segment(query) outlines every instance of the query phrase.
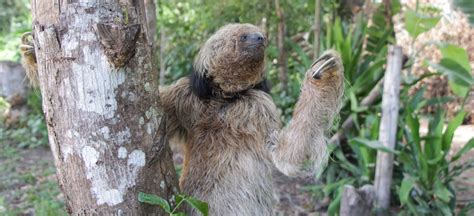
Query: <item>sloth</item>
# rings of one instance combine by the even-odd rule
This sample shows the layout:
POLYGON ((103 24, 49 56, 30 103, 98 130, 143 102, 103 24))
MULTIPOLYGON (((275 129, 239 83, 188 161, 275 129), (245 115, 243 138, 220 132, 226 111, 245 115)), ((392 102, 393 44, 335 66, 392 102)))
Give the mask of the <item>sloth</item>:
MULTIPOLYGON (((184 145, 185 160, 179 184, 183 193, 208 202, 211 215, 245 215, 260 216, 273 215, 274 204, 271 175, 272 171, 276 169, 288 176, 309 176, 321 171, 327 162, 328 156, 325 133, 332 125, 333 119, 339 111, 343 92, 343 66, 340 56, 334 51, 327 51, 315 61, 305 75, 301 88, 301 92, 291 120, 287 126, 283 129, 277 109, 270 95, 265 76, 265 50, 269 41, 261 29, 251 24, 229 24, 224 26, 211 36, 200 50, 194 62, 192 74, 188 77, 181 78, 175 84, 160 88, 160 98, 168 119, 167 136, 174 139, 178 138, 184 145)), ((34 45, 29 34, 24 34, 20 48, 28 76, 34 85, 38 83, 34 45)), ((200 215, 195 209, 185 209, 191 215, 200 215)))
MULTIPOLYGON (((328 154, 325 132, 332 126, 333 119, 339 111, 343 92, 343 66, 340 56, 334 51, 327 51, 317 60, 305 74, 300 95, 291 120, 283 130, 277 109, 269 94, 265 78, 265 49, 268 43, 268 39, 260 28, 250 24, 228 24, 221 28, 207 40, 195 59, 192 73, 189 77, 181 78, 174 84, 160 89, 160 97, 168 118, 168 136, 180 139, 183 144, 185 156, 180 186, 183 193, 208 202, 211 215, 273 215, 273 196, 271 174, 274 168, 289 176, 309 176, 321 171, 327 162, 328 154)), ((194 209, 186 209, 192 215, 199 215, 194 209)))

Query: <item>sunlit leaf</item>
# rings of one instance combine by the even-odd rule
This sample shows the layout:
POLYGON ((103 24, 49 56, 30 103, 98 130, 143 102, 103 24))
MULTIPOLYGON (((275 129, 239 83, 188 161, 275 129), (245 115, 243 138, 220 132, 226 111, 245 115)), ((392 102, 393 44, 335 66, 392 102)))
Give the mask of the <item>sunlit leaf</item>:
POLYGON ((443 43, 439 45, 439 48, 442 54, 443 58, 451 59, 452 60, 456 62, 463 67, 466 71, 471 71, 471 67, 469 62, 469 58, 468 54, 466 50, 460 47, 456 46, 452 44, 447 44, 443 43))
POLYGON ((442 141, 443 149, 444 151, 448 151, 450 149, 451 145, 452 139, 454 135, 455 130, 462 124, 464 117, 466 114, 466 112, 465 111, 461 111, 449 122, 447 127, 443 135, 443 139, 442 141))
POLYGON ((410 35, 414 38, 415 38, 422 33, 430 30, 437 25, 441 17, 442 16, 432 16, 424 14, 422 14, 413 10, 407 10, 405 13, 405 21, 406 29, 410 35))
POLYGON ((443 58, 439 64, 431 63, 428 64, 441 73, 447 76, 449 80, 449 84, 451 88, 455 94, 461 97, 465 97, 474 82, 472 76, 465 68, 455 61, 447 58, 443 58))

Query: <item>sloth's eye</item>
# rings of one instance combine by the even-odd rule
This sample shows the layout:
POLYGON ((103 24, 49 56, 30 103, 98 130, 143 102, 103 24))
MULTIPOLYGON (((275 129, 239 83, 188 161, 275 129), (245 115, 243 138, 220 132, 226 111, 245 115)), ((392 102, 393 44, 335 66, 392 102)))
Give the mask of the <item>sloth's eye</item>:
POLYGON ((240 37, 241 42, 242 41, 246 41, 247 39, 247 35, 243 35, 241 36, 240 37))

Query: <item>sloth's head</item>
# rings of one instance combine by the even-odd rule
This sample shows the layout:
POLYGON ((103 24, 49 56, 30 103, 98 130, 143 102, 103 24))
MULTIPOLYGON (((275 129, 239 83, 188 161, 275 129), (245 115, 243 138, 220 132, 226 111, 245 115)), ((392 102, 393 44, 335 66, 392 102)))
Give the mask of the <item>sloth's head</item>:
POLYGON ((218 30, 215 34, 210 37, 200 51, 194 62, 194 79, 200 79, 192 82, 207 82, 227 93, 233 93, 240 92, 258 85, 263 81, 264 69, 265 49, 267 45, 267 38, 261 29, 251 24, 228 24, 218 30))

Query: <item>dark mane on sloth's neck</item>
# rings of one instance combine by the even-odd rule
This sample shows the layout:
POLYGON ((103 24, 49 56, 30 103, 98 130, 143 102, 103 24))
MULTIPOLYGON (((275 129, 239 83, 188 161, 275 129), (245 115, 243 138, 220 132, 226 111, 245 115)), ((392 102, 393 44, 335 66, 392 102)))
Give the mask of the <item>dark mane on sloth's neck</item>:
POLYGON ((212 78, 208 78, 199 74, 199 73, 194 70, 189 77, 190 81, 190 85, 192 92, 202 100, 219 99, 229 100, 233 100, 238 98, 249 90, 251 89, 260 90, 265 92, 269 94, 270 92, 270 87, 269 82, 265 79, 258 83, 252 87, 238 92, 229 93, 225 92, 216 85, 212 80, 212 78))

